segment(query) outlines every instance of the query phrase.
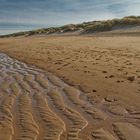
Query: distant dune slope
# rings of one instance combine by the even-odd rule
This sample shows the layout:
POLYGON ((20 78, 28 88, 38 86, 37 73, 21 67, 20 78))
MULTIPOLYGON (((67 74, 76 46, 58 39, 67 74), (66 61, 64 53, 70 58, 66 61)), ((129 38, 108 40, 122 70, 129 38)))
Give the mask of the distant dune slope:
POLYGON ((45 28, 29 31, 24 32, 20 32, 7 35, 0 36, 1 37, 11 37, 22 36, 28 36, 42 34, 50 35, 51 34, 64 35, 68 33, 70 35, 72 34, 76 35, 91 34, 101 32, 106 32, 110 31, 114 33, 139 33, 140 31, 140 16, 130 16, 120 19, 116 19, 100 21, 96 21, 86 22, 79 24, 70 24, 63 26, 59 27, 55 27, 45 28))

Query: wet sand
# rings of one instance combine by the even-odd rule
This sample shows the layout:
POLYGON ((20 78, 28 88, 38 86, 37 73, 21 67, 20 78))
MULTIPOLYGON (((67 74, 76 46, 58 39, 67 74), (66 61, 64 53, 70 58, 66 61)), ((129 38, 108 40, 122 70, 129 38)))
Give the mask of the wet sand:
POLYGON ((139 68, 140 60, 139 46, 140 42, 138 37, 129 37, 129 41, 127 37, 121 37, 122 40, 114 38, 98 38, 80 37, 82 38, 72 37, 61 38, 59 37, 46 39, 41 37, 33 37, 32 40, 28 38, 6 39, 0 40, 0 50, 4 53, 0 53, 0 139, 5 140, 66 140, 120 140, 124 139, 129 140, 139 140, 140 134, 140 106, 139 102, 140 98, 140 72, 139 68), (16 58, 9 57, 6 53, 16 58))

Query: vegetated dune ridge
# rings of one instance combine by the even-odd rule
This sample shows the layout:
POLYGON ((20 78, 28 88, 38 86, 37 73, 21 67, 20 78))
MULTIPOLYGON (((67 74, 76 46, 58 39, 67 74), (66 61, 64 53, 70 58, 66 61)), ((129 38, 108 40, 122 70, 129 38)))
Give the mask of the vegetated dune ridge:
MULTIPOLYGON (((82 35, 93 34, 98 33, 107 32, 108 35, 116 34, 117 35, 123 35, 128 33, 132 35, 139 35, 140 33, 140 16, 130 16, 120 19, 116 19, 100 21, 94 21, 86 22, 79 24, 70 24, 59 27, 54 27, 38 29, 30 31, 20 32, 7 35, 1 35, 0 37, 13 37, 24 36, 41 35, 77 35, 82 35)), ((104 35, 102 34, 101 34, 99 35, 104 35)))
POLYGON ((0 98, 0 139, 7 140, 26 139, 41 140, 45 139, 52 140, 74 140, 72 139, 83 140, 99 139, 104 140, 120 140, 124 139, 129 140, 139 140, 140 132, 140 67, 140 48, 139 50, 140 40, 138 36, 132 36, 95 37, 55 36, 34 36, 30 37, 6 38, 0 39, 0 51, 2 52, 0 55, 0 98), (28 65, 17 60, 19 60, 38 66, 44 69, 44 71, 34 66, 28 65), (9 58, 6 54, 15 58, 15 59, 9 58))
POLYGON ((0 140, 28 140, 26 139, 34 140, 92 140, 120 140, 124 139, 129 140, 139 140, 140 134, 140 110, 134 106, 124 105, 121 104, 121 100, 113 97, 107 97, 99 102, 91 102, 90 98, 88 98, 88 94, 75 87, 65 83, 64 81, 52 74, 46 71, 40 69, 34 66, 30 66, 26 64, 15 59, 10 58, 6 54, 0 53, 0 98, 0 140))

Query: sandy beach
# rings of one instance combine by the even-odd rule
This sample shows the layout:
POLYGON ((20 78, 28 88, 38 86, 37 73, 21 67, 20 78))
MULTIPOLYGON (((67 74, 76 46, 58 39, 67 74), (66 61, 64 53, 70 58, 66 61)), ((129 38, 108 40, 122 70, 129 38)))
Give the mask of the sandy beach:
POLYGON ((122 36, 68 36, 53 36, 37 35, 39 36, 1 38, 0 41, 0 140, 139 140, 140 134, 140 51, 140 41, 139 36, 130 36, 126 35, 122 36))

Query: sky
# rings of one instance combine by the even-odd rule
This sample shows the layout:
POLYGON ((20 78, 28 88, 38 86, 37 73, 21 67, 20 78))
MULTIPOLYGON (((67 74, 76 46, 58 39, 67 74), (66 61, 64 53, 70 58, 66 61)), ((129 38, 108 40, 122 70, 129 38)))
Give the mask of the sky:
POLYGON ((0 35, 5 34, 22 31, 30 30, 40 28, 44 28, 54 26, 59 26, 72 23, 79 23, 88 21, 99 20, 109 19, 116 18, 120 18, 126 16, 133 15, 140 16, 140 0, 0 0, 0 35))

